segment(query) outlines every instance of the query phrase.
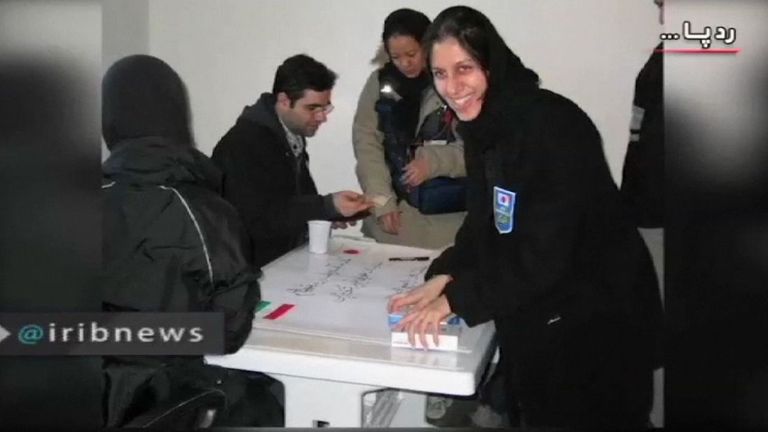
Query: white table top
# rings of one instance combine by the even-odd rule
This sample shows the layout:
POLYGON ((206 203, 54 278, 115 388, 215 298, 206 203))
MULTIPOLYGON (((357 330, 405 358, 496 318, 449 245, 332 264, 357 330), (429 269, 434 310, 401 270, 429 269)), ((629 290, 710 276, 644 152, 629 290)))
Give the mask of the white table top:
MULTIPOLYGON (((206 356, 207 362, 225 367, 307 378, 403 389, 408 390, 459 395, 469 395, 474 393, 484 368, 495 350, 493 323, 488 323, 465 329, 462 334, 460 345, 466 349, 460 352, 435 352, 392 347, 373 338, 335 337, 327 332, 316 332, 311 329, 303 330, 293 322, 285 321, 285 328, 280 328, 282 319, 271 321, 267 327, 257 325, 243 347, 235 354, 224 356, 206 356)), ((262 297, 268 299, 285 291, 285 283, 270 277, 277 269, 291 263, 306 263, 309 255, 305 247, 296 250, 263 268, 265 275, 262 285, 262 297)), ((424 255, 424 250, 372 243, 334 237, 330 255, 350 247, 373 252, 394 252, 403 256, 424 255)), ((377 300, 385 310, 386 296, 377 300)), ((354 259, 364 259, 355 254, 354 259)))

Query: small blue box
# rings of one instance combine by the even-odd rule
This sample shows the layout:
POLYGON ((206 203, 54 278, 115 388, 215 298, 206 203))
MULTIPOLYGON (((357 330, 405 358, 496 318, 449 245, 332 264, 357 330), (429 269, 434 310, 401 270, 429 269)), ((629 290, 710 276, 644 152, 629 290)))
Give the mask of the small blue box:
MULTIPOLYGON (((390 327, 397 325, 404 317, 409 311, 402 311, 388 314, 388 322, 390 327)), ((459 325, 461 321, 460 317, 454 314, 452 314, 447 317, 447 319, 441 322, 441 325, 459 325)))

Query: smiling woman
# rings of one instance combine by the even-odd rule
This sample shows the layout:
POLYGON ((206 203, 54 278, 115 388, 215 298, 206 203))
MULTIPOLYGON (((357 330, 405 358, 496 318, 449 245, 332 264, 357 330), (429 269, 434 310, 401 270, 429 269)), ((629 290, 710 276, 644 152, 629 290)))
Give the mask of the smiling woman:
POLYGON ((455 38, 449 37, 442 41, 435 43, 431 60, 431 68, 436 89, 457 115, 461 121, 470 121, 476 118, 480 113, 482 105, 488 86, 488 80, 487 75, 478 62, 466 52, 455 38))
POLYGON ((424 342, 428 333, 435 333, 442 319, 454 312, 471 325, 494 320, 499 337, 501 361, 505 373, 509 413, 519 410, 527 426, 606 428, 646 428, 652 399, 652 372, 658 358, 657 346, 662 314, 657 283, 648 251, 638 233, 622 212, 621 201, 602 152, 600 136, 592 121, 576 104, 560 95, 539 88, 538 74, 527 68, 507 46, 487 17, 472 8, 457 6, 441 12, 430 27, 423 40, 436 90, 460 118, 457 131, 464 140, 468 182, 468 215, 452 246, 433 262, 427 274, 427 282, 409 292, 392 297, 391 312, 411 308, 398 327, 424 342))

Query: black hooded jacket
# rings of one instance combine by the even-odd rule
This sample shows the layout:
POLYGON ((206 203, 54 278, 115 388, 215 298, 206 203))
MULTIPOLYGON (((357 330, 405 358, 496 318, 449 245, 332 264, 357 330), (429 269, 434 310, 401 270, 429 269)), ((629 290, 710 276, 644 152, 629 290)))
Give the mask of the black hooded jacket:
POLYGON ((205 155, 190 147, 180 147, 158 137, 147 137, 123 141, 114 147, 110 156, 103 166, 105 195, 103 209, 103 300, 107 310, 145 311, 221 311, 225 313, 225 349, 233 353, 243 344, 250 331, 254 305, 259 301, 258 272, 253 271, 248 255, 247 235, 234 208, 218 195, 220 173, 205 155))
POLYGON ((275 112, 275 96, 265 92, 254 105, 245 107, 235 124, 221 139, 213 151, 212 159, 224 173, 224 185, 223 196, 237 208, 251 237, 254 266, 262 266, 306 242, 307 234, 307 220, 333 220, 342 218, 334 208, 331 195, 319 196, 309 170, 306 150, 298 157, 294 156, 287 140, 285 132, 275 112))
MULTIPOLYGON (((156 58, 141 55, 124 58, 111 67, 103 80, 103 134, 111 154, 103 165, 103 259, 101 279, 102 301, 106 311, 182 312, 187 311, 222 311, 225 319, 225 350, 230 353, 240 348, 250 333, 255 304, 259 301, 258 271, 251 267, 246 233, 234 208, 219 196, 221 173, 207 157, 192 147, 189 130, 186 96, 181 80, 170 67, 156 58)), ((138 357, 106 358, 105 364, 109 385, 107 426, 118 426, 135 414, 131 412, 137 401, 159 400, 171 390, 165 385, 179 381, 169 377, 173 370, 187 370, 179 374, 186 383, 193 383, 208 379, 201 376, 202 357, 138 357), (158 371, 166 371, 166 378, 158 378, 158 371)))
POLYGON ((585 318, 595 313, 611 316, 638 327, 641 334, 656 337, 661 320, 661 303, 650 255, 636 229, 622 212, 620 197, 605 160, 598 131, 585 113, 569 99, 538 87, 538 76, 519 61, 493 29, 493 34, 489 64, 489 84, 481 114, 472 121, 459 123, 458 132, 464 138, 468 185, 468 214, 457 236, 455 246, 447 250, 433 263, 427 275, 450 274, 453 278, 444 291, 452 310, 472 325, 494 319, 498 328, 523 316, 539 316, 545 323, 553 317, 585 318), (515 193, 510 232, 502 235, 496 225, 495 208, 500 196, 494 191, 497 187, 515 193))

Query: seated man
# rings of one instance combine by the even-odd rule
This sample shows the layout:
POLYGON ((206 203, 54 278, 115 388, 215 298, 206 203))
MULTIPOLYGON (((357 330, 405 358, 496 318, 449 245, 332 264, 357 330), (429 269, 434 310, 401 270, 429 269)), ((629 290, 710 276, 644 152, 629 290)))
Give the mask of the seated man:
POLYGON ((276 72, 272 93, 263 93, 256 104, 245 107, 235 124, 222 138, 213 151, 212 159, 224 173, 224 197, 238 209, 252 240, 254 265, 260 267, 305 242, 307 237, 307 221, 316 219, 339 221, 362 218, 373 205, 361 195, 351 191, 343 191, 323 196, 319 195, 309 171, 306 138, 314 135, 331 110, 331 92, 336 80, 336 74, 320 63, 306 55, 297 55, 286 59, 276 72))
MULTIPOLYGON (((168 65, 156 58, 144 55, 125 57, 110 67, 102 82, 102 133, 111 154, 103 165, 103 259, 101 281, 103 310, 110 311, 176 312, 197 311, 222 311, 225 319, 225 349, 228 354, 239 349, 250 333, 255 304, 260 300, 258 272, 250 263, 248 239, 235 209, 219 195, 221 174, 210 160, 194 148, 190 132, 186 91, 180 78, 168 65)), ((265 389, 255 398, 253 382, 225 369, 206 366, 201 356, 111 356, 104 359, 108 393, 106 410, 106 427, 120 426, 185 389, 219 387, 227 394, 229 411, 244 419, 241 408, 249 409, 254 413, 244 426, 259 422, 258 417, 275 409, 264 403, 270 395, 265 389)), ((268 426, 279 426, 280 419, 266 421, 268 426)))

